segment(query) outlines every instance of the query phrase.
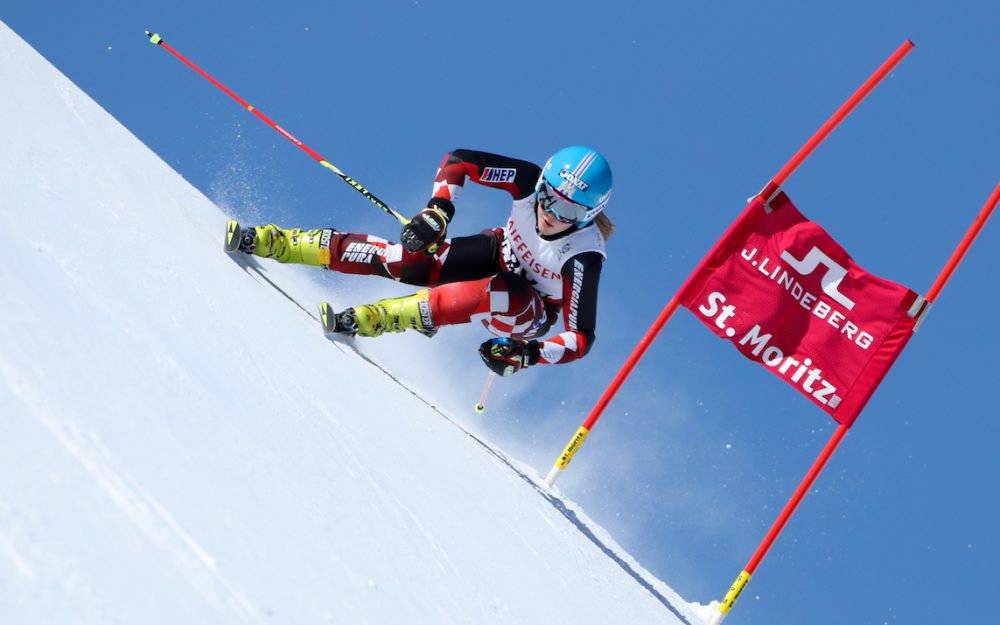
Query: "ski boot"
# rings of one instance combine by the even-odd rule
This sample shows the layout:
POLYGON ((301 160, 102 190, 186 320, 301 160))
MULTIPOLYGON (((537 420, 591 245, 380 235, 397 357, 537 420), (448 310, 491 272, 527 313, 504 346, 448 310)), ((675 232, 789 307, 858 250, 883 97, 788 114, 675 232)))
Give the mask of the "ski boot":
POLYGON ((242 229, 237 221, 229 219, 224 250, 231 252, 238 251, 260 257, 271 258, 282 263, 294 263, 318 266, 328 266, 330 262, 330 243, 334 230, 330 229, 318 229, 306 231, 299 229, 282 229, 273 224, 242 229))
POLYGON ((336 314, 330 305, 324 302, 320 304, 320 314, 325 333, 330 334, 336 333, 369 337, 376 337, 386 332, 402 332, 407 329, 412 329, 428 337, 433 336, 437 330, 432 321, 429 300, 429 290, 425 289, 407 297, 381 300, 375 304, 358 306, 336 314))

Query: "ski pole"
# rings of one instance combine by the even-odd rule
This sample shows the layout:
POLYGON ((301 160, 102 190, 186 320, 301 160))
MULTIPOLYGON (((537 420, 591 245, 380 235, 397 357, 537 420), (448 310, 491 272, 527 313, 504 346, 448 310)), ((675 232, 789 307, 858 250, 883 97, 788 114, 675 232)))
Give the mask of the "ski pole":
POLYGON ((149 31, 145 31, 151 43, 165 49, 181 61, 240 104, 277 132, 307 153, 321 165, 331 171, 381 209, 397 219, 401 224, 406 225, 410 221, 374 195, 356 180, 347 175, 341 170, 247 102, 165 42, 160 35, 149 31))
POLYGON ((475 412, 481 414, 485 411, 485 402, 491 386, 496 376, 495 372, 491 371, 487 377, 479 402, 474 407, 475 412))

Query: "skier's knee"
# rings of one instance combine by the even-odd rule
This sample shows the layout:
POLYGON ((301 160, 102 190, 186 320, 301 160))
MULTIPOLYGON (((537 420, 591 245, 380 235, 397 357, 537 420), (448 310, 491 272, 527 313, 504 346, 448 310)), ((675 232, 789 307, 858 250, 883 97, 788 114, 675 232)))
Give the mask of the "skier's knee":
POLYGON ((507 336, 515 338, 531 338, 538 335, 540 330, 548 326, 544 305, 538 293, 524 278, 512 273, 500 273, 492 278, 487 287, 487 296, 489 300, 489 316, 482 321, 490 332, 498 336, 507 336))

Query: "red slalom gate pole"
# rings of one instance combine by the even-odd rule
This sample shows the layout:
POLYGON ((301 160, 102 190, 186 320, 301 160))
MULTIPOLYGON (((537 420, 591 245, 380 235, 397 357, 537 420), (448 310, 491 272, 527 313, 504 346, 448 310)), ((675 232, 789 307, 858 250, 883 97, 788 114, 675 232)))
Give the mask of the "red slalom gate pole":
MULTIPOLYGON (((602 395, 584 422, 577 430, 553 465, 545 479, 547 485, 551 487, 579 450, 605 409, 663 328, 679 307, 680 297, 688 280, 699 272, 696 268, 654 321, 602 395)), ((914 44, 907 40, 872 74, 850 98, 836 111, 777 174, 760 194, 766 201, 854 109, 896 66, 913 49, 914 44)), ((729 235, 727 231, 720 240, 724 240, 729 235)))
POLYGON ((963 259, 968 250, 985 225, 1000 200, 1000 184, 998 184, 970 228, 968 230, 928 292, 926 299, 933 303, 963 259))
POLYGON ((547 485, 551 487, 555 482, 561 472, 570 462, 585 441, 591 430, 621 386, 631 373, 662 329, 673 315, 679 305, 679 290, 665 307, 645 334, 613 379, 609 386, 602 395, 582 425, 578 429, 555 462, 545 479, 547 485))
POLYGON ((907 40, 891 55, 833 115, 820 129, 792 158, 778 173, 772 180, 774 184, 780 187, 805 160, 854 109, 902 60, 915 46, 911 41, 907 40))
POLYGON ((377 206, 395 218, 404 225, 410 221, 374 195, 356 180, 349 176, 253 106, 239 96, 165 42, 159 34, 146 31, 147 36, 152 44, 163 48, 226 94, 266 124, 305 152, 322 166, 331 171, 377 206))
POLYGON ((753 555, 744 569, 737 577, 710 620, 708 625, 718 625, 724 620, 749 582, 756 569, 816 479, 847 433, 848 426, 840 424, 827 443, 819 456, 815 461, 753 555))
MULTIPOLYGON (((710 621, 710 625, 718 625, 726 617, 761 562, 822 470, 847 433, 848 426, 840 424, 795 491, 742 572, 738 576, 710 621)), ((926 298, 929 302, 934 302, 960 263, 987 221, 1000 200, 1000 183, 991 195, 928 291, 926 298)))

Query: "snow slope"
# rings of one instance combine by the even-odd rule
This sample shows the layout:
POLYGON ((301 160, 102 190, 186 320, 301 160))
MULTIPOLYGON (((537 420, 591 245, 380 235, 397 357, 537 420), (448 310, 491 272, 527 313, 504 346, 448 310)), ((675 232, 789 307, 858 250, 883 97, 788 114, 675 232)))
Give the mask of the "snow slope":
POLYGON ((0 214, 5 231, 0 250, 0 615, 1 623, 554 623, 698 623, 691 606, 646 572, 575 506, 538 487, 539 478, 468 433, 347 346, 324 339, 311 312, 316 301, 331 297, 297 268, 230 258, 220 250, 225 216, 5 26, 0 23, 0 214))

